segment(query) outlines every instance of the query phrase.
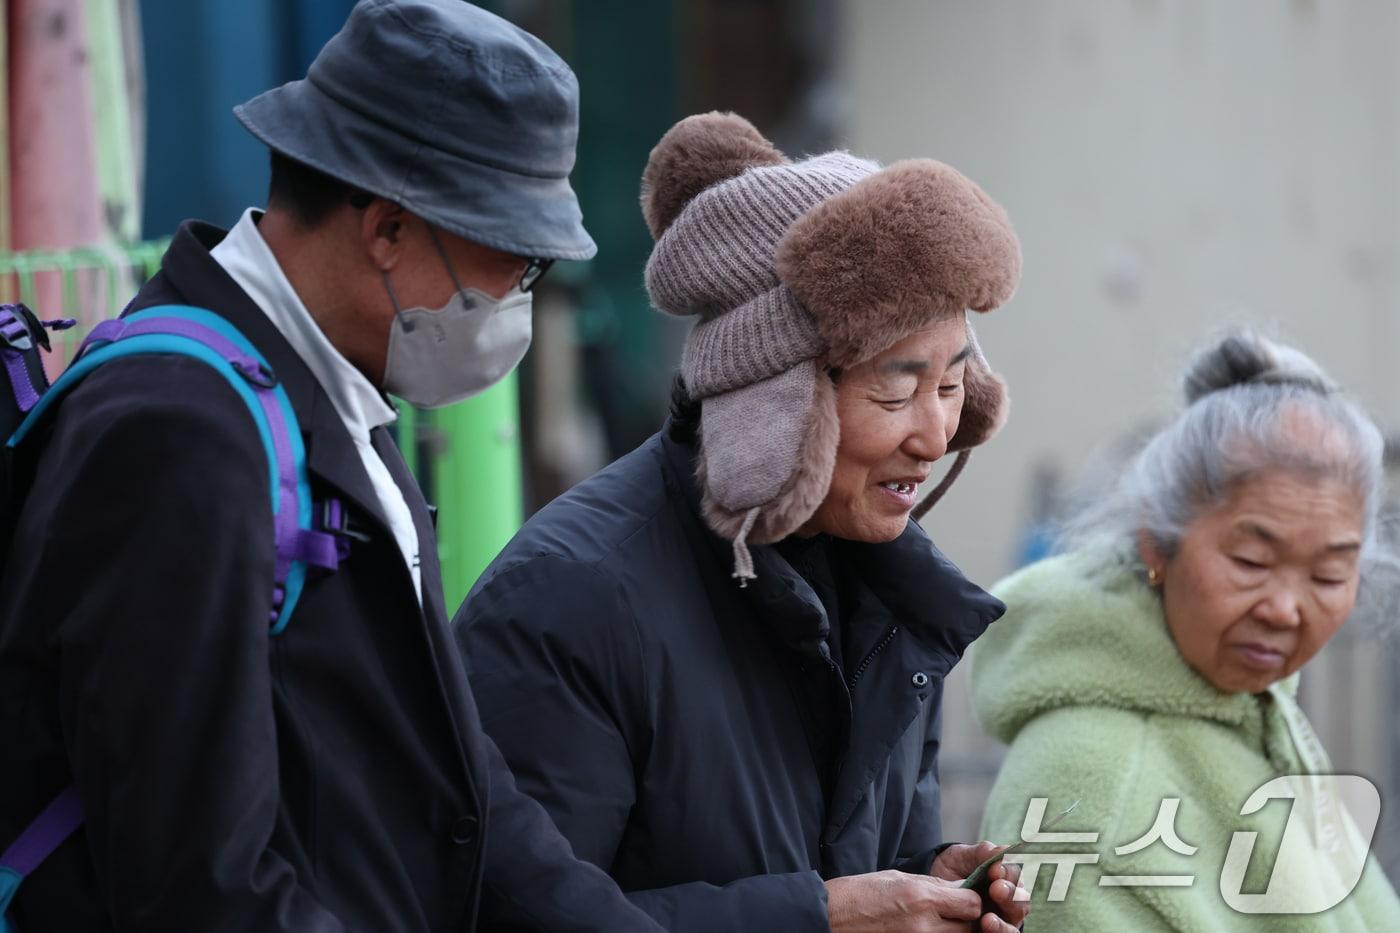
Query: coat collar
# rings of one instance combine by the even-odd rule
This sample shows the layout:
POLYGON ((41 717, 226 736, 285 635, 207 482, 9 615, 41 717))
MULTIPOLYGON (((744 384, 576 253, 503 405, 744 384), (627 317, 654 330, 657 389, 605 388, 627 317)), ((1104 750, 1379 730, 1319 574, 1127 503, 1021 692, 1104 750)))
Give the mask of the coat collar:
MULTIPOLYGON (((915 636, 934 655, 934 669, 926 671, 931 676, 946 674, 978 636, 1006 610, 1003 604, 967 579, 933 544, 917 522, 909 522, 899 539, 877 544, 837 541, 836 572, 852 574, 878 601, 894 621, 915 636)), ((830 631, 824 608, 810 587, 773 546, 750 545, 757 579, 741 590, 733 581, 726 581, 764 618, 774 625, 780 638, 795 651, 816 653, 830 631)), ((669 472, 722 567, 730 566, 732 544, 714 533, 703 520, 700 506, 701 494, 694 470, 695 448, 669 438, 670 421, 660 434, 669 472)))
MULTIPOLYGON (((171 287, 190 305, 208 309, 227 319, 263 353, 286 391, 299 420, 306 444, 308 471, 335 487, 362 512, 374 518, 387 531, 389 525, 354 443, 332 403, 309 369, 265 314, 209 254, 225 235, 224 230, 203 222, 188 221, 181 225, 162 260, 161 270, 171 287)), ((163 302, 148 294, 149 286, 138 295, 128 310, 137 310, 163 302)))
POLYGON ((839 542, 840 559, 900 624, 932 651, 939 661, 929 676, 945 676, 971 643, 1005 612, 1005 605, 969 580, 935 545, 917 522, 910 521, 901 536, 893 541, 879 544, 847 541, 839 542))

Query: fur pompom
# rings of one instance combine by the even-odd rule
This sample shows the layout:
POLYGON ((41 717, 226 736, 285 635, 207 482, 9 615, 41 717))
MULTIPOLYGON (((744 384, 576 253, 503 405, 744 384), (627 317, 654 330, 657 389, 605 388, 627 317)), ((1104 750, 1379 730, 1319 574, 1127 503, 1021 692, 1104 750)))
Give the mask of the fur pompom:
POLYGON ((829 348, 830 365, 848 367, 874 356, 941 315, 993 309, 1012 297, 1022 270, 1020 246, 1005 212, 971 181, 943 162, 921 159, 895 163, 820 204, 795 222, 778 246, 776 264, 780 278, 816 318, 829 348))
POLYGON ((685 118, 672 127, 653 148, 643 174, 641 200, 643 215, 653 238, 657 240, 690 200, 710 185, 739 175, 752 166, 784 164, 789 160, 748 121, 733 113, 710 112, 685 118))

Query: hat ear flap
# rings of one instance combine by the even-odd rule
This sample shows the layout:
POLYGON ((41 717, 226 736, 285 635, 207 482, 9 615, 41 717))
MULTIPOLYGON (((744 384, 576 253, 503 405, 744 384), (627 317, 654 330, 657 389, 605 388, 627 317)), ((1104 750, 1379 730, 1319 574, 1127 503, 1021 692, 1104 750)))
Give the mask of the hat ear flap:
POLYGON ((700 454, 697 459, 697 476, 702 492, 701 510, 710 527, 725 540, 762 544, 780 541, 806 524, 826 497, 832 478, 840 432, 833 381, 811 360, 767 380, 707 398, 702 403, 700 454), (746 519, 755 508, 759 512, 745 534, 746 519))
POLYGON ((1009 401, 1006 384, 1000 375, 992 371, 969 324, 968 335, 971 351, 966 363, 963 382, 964 397, 958 429, 949 443, 948 451, 962 451, 981 445, 995 435, 1005 423, 1009 410, 1009 401))

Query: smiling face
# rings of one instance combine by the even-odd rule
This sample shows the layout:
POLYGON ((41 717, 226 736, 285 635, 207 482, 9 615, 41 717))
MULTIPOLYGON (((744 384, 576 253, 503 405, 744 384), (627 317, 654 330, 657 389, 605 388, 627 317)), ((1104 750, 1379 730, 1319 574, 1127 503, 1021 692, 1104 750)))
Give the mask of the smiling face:
POLYGON ((879 355, 841 373, 836 388, 836 402, 841 436, 830 491, 800 534, 824 532, 843 539, 877 543, 895 539, 904 531, 910 512, 918 500, 919 485, 926 480, 934 461, 943 456, 958 426, 964 398, 963 379, 969 347, 965 321, 958 315, 910 335, 879 355))
POLYGON ((1354 491, 1341 482, 1309 475, 1273 471, 1242 480, 1223 504, 1198 516, 1187 527, 1176 554, 1167 559, 1144 535, 1139 547, 1146 566, 1158 574, 1167 625, 1182 656, 1190 666, 1221 691, 1257 693, 1301 668, 1331 638, 1350 614, 1357 595, 1364 506, 1354 491))

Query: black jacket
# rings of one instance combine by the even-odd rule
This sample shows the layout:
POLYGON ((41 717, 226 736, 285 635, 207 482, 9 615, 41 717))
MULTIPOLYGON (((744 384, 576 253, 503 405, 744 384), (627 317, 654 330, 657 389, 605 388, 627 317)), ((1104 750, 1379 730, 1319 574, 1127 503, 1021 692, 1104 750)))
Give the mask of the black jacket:
POLYGON ((823 604, 773 547, 752 548, 758 579, 742 590, 731 578, 732 547, 707 529, 699 515, 691 449, 660 434, 537 513, 482 576, 455 620, 487 731, 495 738, 523 787, 543 803, 580 855, 607 869, 634 901, 672 930, 824 930, 828 927, 823 879, 890 868, 926 872, 941 841, 937 763, 942 682, 967 645, 1004 611, 1001 604, 967 581, 912 522, 898 540, 880 546, 837 541, 835 566, 849 597, 841 612, 845 668, 832 661, 823 604), (825 780, 830 748, 837 748, 835 780, 825 780))
POLYGON ((313 494, 340 497, 366 534, 337 572, 309 581, 285 633, 268 635, 274 544, 266 460, 251 417, 224 378, 199 362, 169 355, 118 360, 94 372, 60 406, 0 587, 0 846, 6 845, 61 788, 76 780, 87 817, 85 826, 23 884, 14 911, 24 933, 121 929, 152 931, 464 931, 476 928, 478 909, 504 921, 546 929, 654 929, 602 873, 575 860, 539 805, 517 791, 494 745, 486 738, 447 626, 432 526, 421 494, 385 429, 374 430, 372 440, 403 493, 417 526, 422 558, 423 607, 351 439, 326 394, 278 331, 208 254, 223 233, 204 224, 182 226, 157 275, 136 297, 134 309, 171 302, 202 306, 223 315, 264 353, 289 395, 306 440, 313 494))

